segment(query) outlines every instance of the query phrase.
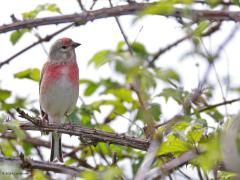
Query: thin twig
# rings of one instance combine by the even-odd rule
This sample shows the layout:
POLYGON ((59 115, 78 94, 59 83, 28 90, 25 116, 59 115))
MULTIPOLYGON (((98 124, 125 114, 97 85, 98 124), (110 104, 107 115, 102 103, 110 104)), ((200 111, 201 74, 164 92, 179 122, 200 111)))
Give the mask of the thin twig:
POLYGON ((240 101, 240 98, 237 98, 235 99, 224 101, 223 102, 211 105, 208 106, 200 109, 198 112, 203 112, 217 107, 225 105, 234 103, 240 101))
POLYGON ((59 173, 68 174, 75 176, 82 172, 84 170, 75 167, 67 166, 50 162, 36 161, 37 160, 27 159, 26 158, 23 160, 19 158, 7 157, 0 157, 0 164, 4 163, 6 165, 16 165, 26 170, 38 169, 46 171, 50 171, 59 173))
POLYGON ((5 65, 11 62, 12 60, 28 50, 43 42, 47 42, 49 41, 55 36, 68 29, 74 25, 75 24, 72 24, 68 25, 65 27, 51 34, 46 36, 45 38, 39 39, 39 40, 24 48, 12 56, 5 60, 0 62, 0 68, 5 65))
POLYGON ((85 11, 86 10, 84 6, 83 5, 81 0, 77 0, 78 3, 80 8, 81 8, 82 11, 85 11))
MULTIPOLYGON (((119 28, 119 30, 120 30, 123 37, 128 47, 128 52, 129 50, 130 54, 133 54, 133 50, 131 44, 130 44, 127 36, 123 29, 123 28, 117 16, 114 17, 117 24, 119 28)), ((109 1, 111 8, 113 8, 113 4, 112 4, 111 0, 109 0, 109 1)))

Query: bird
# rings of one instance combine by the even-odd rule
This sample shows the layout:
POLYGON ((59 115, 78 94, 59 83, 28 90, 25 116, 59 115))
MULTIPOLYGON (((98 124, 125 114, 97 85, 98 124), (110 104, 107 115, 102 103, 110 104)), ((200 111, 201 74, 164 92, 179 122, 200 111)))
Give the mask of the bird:
MULTIPOLYGON (((43 67, 41 72, 41 76, 39 86, 39 99, 42 118, 46 123, 47 120, 49 124, 59 124, 64 123, 65 116, 70 114, 76 105, 77 100, 79 95, 79 70, 76 58, 75 48, 82 44, 73 41, 71 38, 64 37, 55 41, 50 48, 47 60, 43 67)), ((61 134, 53 131, 50 135, 51 139, 51 146, 50 161, 58 161, 63 162, 62 151, 61 138, 61 134)))

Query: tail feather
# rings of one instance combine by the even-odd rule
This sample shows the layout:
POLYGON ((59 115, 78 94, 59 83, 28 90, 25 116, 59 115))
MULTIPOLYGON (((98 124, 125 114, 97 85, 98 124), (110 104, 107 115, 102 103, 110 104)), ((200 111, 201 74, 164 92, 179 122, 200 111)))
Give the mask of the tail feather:
POLYGON ((51 150, 50 161, 54 161, 56 159, 61 162, 63 162, 62 151, 61 138, 61 134, 53 132, 52 134, 51 132, 51 150))

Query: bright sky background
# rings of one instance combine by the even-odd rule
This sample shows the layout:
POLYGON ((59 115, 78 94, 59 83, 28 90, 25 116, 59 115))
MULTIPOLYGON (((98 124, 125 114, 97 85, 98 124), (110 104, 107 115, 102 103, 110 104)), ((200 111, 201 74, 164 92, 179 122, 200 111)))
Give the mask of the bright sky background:
MULTIPOLYGON (((105 66, 97 70, 87 64, 90 59, 97 51, 105 49, 114 49, 119 41, 123 40, 122 36, 114 19, 109 17, 109 19, 99 20, 87 23, 86 25, 68 30, 54 38, 55 40, 61 37, 69 37, 83 45, 76 50, 80 73, 80 78, 88 78, 96 80, 103 77, 107 77, 111 76, 115 79, 120 80, 118 76, 112 75, 111 67, 105 66)), ((167 45, 182 37, 184 33, 174 19, 157 16, 145 18, 132 25, 132 15, 119 18, 126 33, 132 42, 135 38, 143 25, 143 28, 136 40, 143 43, 149 51, 154 52, 161 47, 163 48, 167 45)), ((14 91, 16 95, 28 97, 32 100, 38 100, 38 87, 35 82, 27 80, 17 80, 12 77, 14 73, 30 68, 41 68, 47 57, 40 45, 19 56, 9 64, 0 69, 0 87, 4 89, 9 89, 14 91)), ((198 84, 198 70, 201 78, 205 71, 206 64, 196 56, 191 56, 180 62, 179 60, 185 52, 190 50, 192 46, 189 42, 185 42, 170 51, 161 57, 158 61, 159 67, 174 67, 179 73, 183 75, 183 85, 186 90, 190 90, 196 88, 198 84), (199 70, 195 67, 196 62, 200 64, 199 70)), ((60 8, 63 14, 69 14, 81 11, 76 0, 61 1, 55 0, 50 1, 42 0, 36 0, 32 1, 26 0, 9 0, 4 2, 0 7, 0 24, 11 23, 10 15, 14 14, 17 18, 21 19, 21 13, 34 9, 37 5, 47 3, 56 3, 60 8)), ((216 63, 216 67, 217 71, 221 77, 227 75, 229 70, 233 80, 232 85, 240 86, 239 73, 240 64, 239 59, 240 37, 239 31, 221 55, 222 60, 216 63)), ((0 45, 1 51, 0 61, 3 61, 26 46, 37 40, 32 33, 26 34, 14 47, 9 40, 10 33, 0 34, 0 45)), ((226 37, 235 23, 229 22, 224 24, 220 31, 211 38, 205 39, 206 47, 211 47, 214 51, 218 46, 226 37)), ((179 108, 170 102, 162 108, 165 119, 169 118, 178 112, 179 108)), ((42 37, 55 31, 66 25, 39 26, 38 31, 42 37)), ((222 102, 222 97, 219 90, 216 93, 217 96, 212 103, 222 102)), ((229 112, 235 112, 239 108, 239 104, 230 105, 229 112)), ((39 17, 58 15, 52 13, 41 13, 39 17)), ((108 1, 102 1, 95 7, 101 7, 103 3, 108 8, 108 1)), ((229 99, 238 97, 238 94, 230 94, 225 98, 229 99)), ((210 77, 216 84, 216 76, 212 73, 210 77)), ((51 43, 43 43, 48 50, 51 43)), ((80 86, 80 96, 85 88, 80 86)), ((124 132, 125 129, 118 128, 118 132, 124 132)), ((123 119, 123 127, 128 122, 123 119)), ((224 88, 226 88, 224 82, 221 82, 224 88)), ((86 103, 92 99, 85 99, 86 103)), ((162 99, 158 100, 163 103, 165 102, 162 99)), ((119 126, 114 124, 111 126, 119 126)))

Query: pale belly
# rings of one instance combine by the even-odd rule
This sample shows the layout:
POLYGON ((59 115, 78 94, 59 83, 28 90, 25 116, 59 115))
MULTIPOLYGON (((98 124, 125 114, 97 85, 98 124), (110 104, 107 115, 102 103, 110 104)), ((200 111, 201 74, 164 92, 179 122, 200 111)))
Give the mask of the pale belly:
POLYGON ((48 86, 46 90, 42 91, 40 98, 40 103, 42 108, 49 116, 54 117, 63 117, 66 113, 70 113, 71 111, 74 107, 77 101, 79 93, 79 87, 72 84, 66 76, 63 76, 62 78, 54 82, 53 85, 48 86))

